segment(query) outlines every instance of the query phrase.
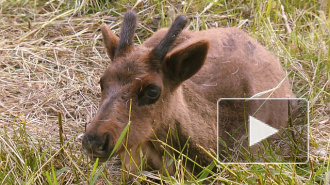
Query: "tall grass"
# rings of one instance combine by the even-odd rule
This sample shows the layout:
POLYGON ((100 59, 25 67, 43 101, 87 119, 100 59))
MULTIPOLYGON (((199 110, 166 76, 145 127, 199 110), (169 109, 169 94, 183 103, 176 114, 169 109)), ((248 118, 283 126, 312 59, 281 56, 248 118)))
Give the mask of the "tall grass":
MULTIPOLYGON (((0 168, 0 184, 120 184, 124 183, 147 184, 163 183, 168 184, 211 183, 240 184, 330 184, 329 162, 330 130, 329 110, 330 104, 329 70, 330 40, 330 3, 325 0, 284 0, 280 1, 268 0, 227 1, 219 0, 188 0, 184 1, 170 0, 118 1, 95 0, 70 0, 66 1, 34 0, 0 0, 0 168), (90 121, 97 110, 100 91, 97 83, 104 69, 108 64, 108 59, 104 51, 98 26, 104 21, 118 34, 123 14, 127 9, 133 9, 138 13, 140 23, 136 35, 136 43, 142 42, 159 28, 169 26, 177 15, 182 14, 189 18, 189 29, 197 31, 214 27, 236 26, 246 31, 279 58, 291 81, 294 92, 299 97, 308 99, 310 106, 310 137, 311 149, 309 162, 305 164, 258 164, 246 165, 236 164, 226 165, 216 159, 215 154, 205 151, 205 155, 209 155, 214 158, 214 163, 207 167, 197 176, 185 170, 188 159, 185 152, 179 151, 170 161, 175 164, 177 171, 174 176, 153 172, 139 171, 134 174, 129 173, 121 168, 116 158, 102 164, 90 161, 81 150, 81 141, 85 123, 90 121), (63 132, 59 134, 59 125, 62 125, 63 132), (211 170, 215 168, 217 172, 211 170)), ((175 150, 162 141, 158 141, 168 148, 175 150)))

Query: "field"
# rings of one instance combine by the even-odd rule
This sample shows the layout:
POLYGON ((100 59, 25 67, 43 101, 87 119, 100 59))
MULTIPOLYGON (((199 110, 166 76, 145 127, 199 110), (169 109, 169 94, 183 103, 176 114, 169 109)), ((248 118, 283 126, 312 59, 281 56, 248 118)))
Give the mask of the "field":
POLYGON ((112 1, 100 0, 0 0, 0 184, 120 184, 125 182, 132 184, 197 184, 201 183, 218 184, 330 184, 330 80, 329 76, 330 62, 330 2, 326 0, 284 0, 280 1, 266 0, 235 0, 231 1, 213 0, 188 0, 184 1, 172 0, 136 0, 132 2, 123 0, 112 1), (294 93, 299 97, 308 99, 310 118, 310 147, 309 162, 305 164, 235 165, 225 165, 217 163, 218 173, 208 172, 198 176, 188 177, 181 173, 180 161, 175 161, 178 165, 178 173, 174 176, 163 176, 153 172, 142 172, 135 174, 129 174, 121 168, 117 158, 102 164, 93 163, 82 153, 81 142, 85 127, 97 112, 100 95, 99 79, 107 65, 112 64, 105 52, 99 27, 103 23, 107 23, 115 33, 119 34, 124 12, 131 8, 138 14, 139 22, 134 43, 141 43, 159 28, 170 26, 176 16, 183 13, 189 19, 188 29, 197 31, 217 27, 238 27, 245 31, 278 57, 289 76, 294 93), (127 181, 126 175, 132 176, 127 181))

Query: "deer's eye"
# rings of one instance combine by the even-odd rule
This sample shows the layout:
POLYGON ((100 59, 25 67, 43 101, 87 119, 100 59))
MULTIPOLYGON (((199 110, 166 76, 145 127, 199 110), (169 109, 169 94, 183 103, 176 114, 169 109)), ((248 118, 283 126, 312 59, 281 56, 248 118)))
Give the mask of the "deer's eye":
POLYGON ((143 91, 139 94, 138 99, 139 97, 138 104, 139 106, 148 105, 155 103, 159 98, 161 93, 161 88, 159 86, 152 84, 149 85, 143 89, 143 91))
POLYGON ((153 98, 158 98, 160 94, 160 88, 156 87, 151 87, 153 88, 148 88, 147 92, 146 93, 148 97, 153 98))

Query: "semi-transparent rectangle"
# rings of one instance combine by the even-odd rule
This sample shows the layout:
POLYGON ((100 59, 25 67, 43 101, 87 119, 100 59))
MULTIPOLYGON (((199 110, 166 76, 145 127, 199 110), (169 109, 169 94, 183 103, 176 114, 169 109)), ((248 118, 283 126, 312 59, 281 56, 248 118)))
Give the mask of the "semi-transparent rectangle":
POLYGON ((306 99, 298 98, 291 99, 273 98, 222 98, 218 100, 218 121, 217 142, 218 146, 217 150, 218 160, 224 163, 304 163, 308 162, 309 143, 308 124, 309 126, 308 102, 306 99), (250 115, 261 121, 279 130, 279 132, 249 148, 248 144, 249 138, 248 128, 250 115))

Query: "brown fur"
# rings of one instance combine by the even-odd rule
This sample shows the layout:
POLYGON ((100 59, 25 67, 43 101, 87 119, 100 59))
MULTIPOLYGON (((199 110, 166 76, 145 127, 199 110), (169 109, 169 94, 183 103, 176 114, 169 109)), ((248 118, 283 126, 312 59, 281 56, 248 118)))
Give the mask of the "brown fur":
MULTIPOLYGON (((113 44, 118 43, 118 38, 103 24, 101 28, 108 55, 113 61, 105 71, 100 81, 102 88, 102 94, 100 108, 94 119, 87 127, 83 142, 83 146, 86 154, 93 158, 107 159, 125 126, 128 122, 130 104, 128 100, 132 99, 131 123, 127 142, 127 147, 132 153, 133 158, 139 163, 137 149, 141 148, 145 155, 148 165, 154 169, 160 169, 165 165, 170 173, 174 173, 174 165, 168 166, 164 164, 171 158, 164 156, 164 148, 156 139, 169 143, 169 129, 173 139, 172 144, 177 150, 181 150, 184 144, 189 140, 189 157, 195 160, 197 155, 197 163, 206 166, 212 161, 197 145, 201 146, 208 150, 216 151, 217 119, 217 99, 222 98, 237 98, 250 97, 256 94, 276 87, 284 80, 280 87, 273 92, 264 94, 260 97, 289 98, 295 97, 291 90, 289 83, 279 61, 269 52, 244 32, 236 28, 219 28, 196 32, 184 30, 177 37, 157 69, 151 64, 155 62, 152 51, 163 39, 168 29, 162 29, 156 32, 140 46, 134 46, 131 50, 115 56, 113 44), (149 84, 154 84, 162 90, 159 99, 151 104, 139 106, 141 93, 149 84)), ((230 120, 235 120, 236 115, 232 113, 232 109, 220 111, 220 120, 228 120, 219 123, 220 130, 230 130, 237 127, 239 123, 230 120)), ((130 164, 125 156, 125 150, 122 145, 116 152, 121 155, 127 167, 134 171, 134 165, 130 164)), ((276 118, 286 120, 286 116, 280 117, 264 113, 263 119, 272 121, 276 118)), ((226 137, 225 133, 220 131, 220 136, 226 137)), ((272 107, 268 109, 279 110, 272 107)))

